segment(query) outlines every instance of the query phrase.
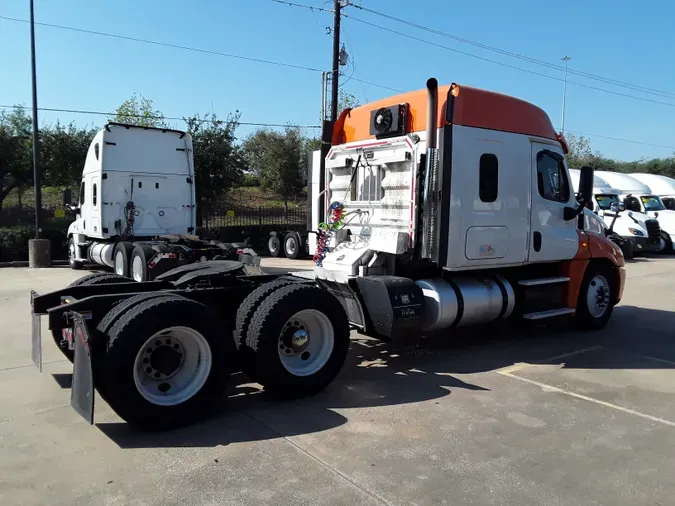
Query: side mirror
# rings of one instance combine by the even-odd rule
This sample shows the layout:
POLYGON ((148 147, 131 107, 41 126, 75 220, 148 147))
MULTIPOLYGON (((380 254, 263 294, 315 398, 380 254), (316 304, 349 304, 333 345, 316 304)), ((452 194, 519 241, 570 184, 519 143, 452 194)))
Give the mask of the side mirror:
POLYGON ((65 189, 63 192, 63 205, 64 207, 68 207, 72 202, 72 193, 70 189, 65 189))
POLYGON ((625 205, 622 203, 616 203, 614 202, 610 204, 610 211, 614 213, 618 213, 624 211, 625 211, 625 205))
POLYGON ((580 169, 579 189, 579 193, 580 197, 584 203, 588 202, 592 199, 592 195, 594 179, 594 169, 589 166, 585 166, 580 169))

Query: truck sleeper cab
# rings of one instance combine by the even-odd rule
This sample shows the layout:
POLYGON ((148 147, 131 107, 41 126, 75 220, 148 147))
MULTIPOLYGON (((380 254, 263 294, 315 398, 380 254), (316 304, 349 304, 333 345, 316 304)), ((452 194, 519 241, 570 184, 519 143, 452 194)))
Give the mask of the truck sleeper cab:
POLYGON ((388 337, 421 328, 426 331, 444 331, 459 324, 486 322, 515 315, 534 320, 575 313, 581 321, 590 313, 578 295, 586 290, 584 280, 599 268, 613 292, 611 305, 623 288, 623 257, 617 246, 599 234, 585 231, 564 158, 566 146, 543 110, 519 99, 456 84, 437 88, 432 79, 428 89, 405 94, 342 112, 333 132, 333 145, 325 161, 324 212, 327 217, 337 208, 345 225, 329 235, 325 243, 328 247, 314 273, 321 284, 340 297, 353 323, 367 333, 388 337), (409 308, 399 317, 393 316, 386 322, 373 322, 370 305, 384 298, 386 313, 396 315, 395 301, 417 301, 419 314, 409 308), (573 272, 581 258, 586 259, 580 272, 573 272), (353 301, 363 296, 365 307, 359 308, 353 301))
POLYGON ((84 166, 78 204, 70 207, 75 214, 75 220, 68 229, 68 248, 71 268, 79 269, 86 261, 114 269, 115 273, 140 281, 152 278, 173 267, 201 259, 210 259, 223 255, 236 256, 236 250, 243 247, 207 243, 196 238, 196 208, 192 140, 189 133, 170 129, 141 127, 116 123, 109 123, 95 135, 90 145, 84 166))
POLYGON ((350 345, 350 329, 384 340, 405 340, 417 335, 451 336, 455 327, 508 319, 545 320, 572 314, 580 328, 602 329, 622 297, 625 280, 624 259, 620 249, 603 235, 585 228, 590 221, 585 205, 592 198, 593 168, 582 168, 577 202, 564 159, 566 145, 543 110, 522 100, 457 84, 440 87, 430 78, 426 88, 343 111, 334 126, 331 147, 318 183, 319 194, 308 191, 310 202, 322 200, 315 219, 327 225, 317 230, 315 270, 286 276, 248 275, 237 262, 210 262, 211 266, 187 265, 162 274, 156 281, 133 283, 124 278, 104 281, 90 276, 77 285, 49 294, 32 296, 33 315, 48 314, 50 330, 74 329, 74 405, 92 424, 94 388, 125 421, 146 429, 162 430, 191 423, 209 414, 209 408, 221 402, 230 372, 240 369, 271 394, 286 398, 299 398, 319 392, 334 380, 344 365, 350 345))

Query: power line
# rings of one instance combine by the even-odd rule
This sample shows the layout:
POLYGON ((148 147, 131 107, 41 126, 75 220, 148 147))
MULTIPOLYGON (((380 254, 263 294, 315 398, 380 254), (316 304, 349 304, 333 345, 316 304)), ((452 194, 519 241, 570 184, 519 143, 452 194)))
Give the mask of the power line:
POLYGON ((603 135, 583 132, 568 129, 567 132, 573 133, 585 136, 601 138, 615 141, 632 143, 635 144, 653 147, 671 149, 675 150, 675 146, 671 145, 666 145, 656 144, 639 141, 634 140, 603 135))
MULTIPOLYGON (((412 22, 408 20, 399 18, 376 10, 353 4, 349 4, 350 6, 369 13, 400 23, 441 36, 447 38, 504 55, 533 63, 560 71, 565 71, 563 66, 555 64, 506 50, 454 35, 429 27, 412 22)), ((675 98, 675 92, 670 92, 628 83, 605 77, 569 68, 569 73, 610 84, 636 89, 644 93, 652 94, 666 98, 675 98)))
MULTIPOLYGON (((202 53, 218 56, 237 59, 254 62, 314 72, 322 72, 322 70, 317 68, 288 63, 269 60, 233 54, 198 48, 134 37, 108 33, 61 25, 46 23, 36 22, 37 25, 83 33, 136 42, 202 53)), ((0 19, 16 22, 29 24, 29 21, 21 19, 4 16, 0 16, 0 19)))
POLYGON ((267 0, 276 3, 293 7, 296 7, 308 9, 312 11, 316 11, 333 13, 335 11, 321 7, 316 7, 311 5, 301 4, 283 0, 267 0))
MULTIPOLYGON (((453 48, 392 29, 345 14, 343 16, 363 24, 377 28, 407 38, 453 52, 461 54, 505 67, 535 75, 557 81, 564 82, 563 78, 557 77, 509 64, 471 53, 453 48)), ((573 84, 582 87, 615 95, 656 104, 675 107, 674 103, 665 102, 614 91, 568 80, 568 84, 573 84)))
MULTIPOLYGON (((110 116, 114 117, 117 116, 131 118, 141 118, 167 120, 180 121, 185 121, 184 117, 151 116, 127 114, 118 114, 114 112, 107 112, 72 109, 50 108, 37 108, 41 111, 70 113, 73 114, 82 114, 93 115, 110 116)), ((285 127, 307 129, 318 129, 322 127, 315 125, 277 124, 267 123, 245 122, 237 121, 237 125, 248 126, 271 127, 285 127)), ((215 120, 201 119, 199 120, 208 123, 227 123, 227 120, 215 120)), ((0 105, 1 109, 17 109, 23 107, 16 105, 12 106, 8 105, 0 105)))

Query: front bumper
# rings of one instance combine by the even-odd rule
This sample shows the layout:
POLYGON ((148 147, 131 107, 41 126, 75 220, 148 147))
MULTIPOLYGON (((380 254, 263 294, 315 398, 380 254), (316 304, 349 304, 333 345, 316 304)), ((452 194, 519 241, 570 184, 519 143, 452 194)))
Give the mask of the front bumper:
POLYGON ((631 237, 624 237, 622 238, 632 243, 634 248, 634 252, 649 252, 656 251, 660 243, 648 237, 640 236, 633 236, 631 237))

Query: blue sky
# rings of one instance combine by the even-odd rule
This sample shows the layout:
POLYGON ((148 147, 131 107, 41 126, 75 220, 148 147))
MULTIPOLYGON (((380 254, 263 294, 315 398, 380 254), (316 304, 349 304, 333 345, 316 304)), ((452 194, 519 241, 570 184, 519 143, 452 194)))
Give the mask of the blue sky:
MULTIPOLYGON (((655 147, 591 136, 593 149, 615 158, 629 159, 670 156, 675 150, 675 65, 671 64, 675 48, 675 1, 637 2, 625 0, 569 0, 563 3, 528 0, 456 2, 429 0, 353 0, 357 4, 463 38, 558 65, 563 55, 570 55, 572 69, 670 93, 664 96, 639 92, 634 87, 613 85, 570 74, 570 81, 673 105, 657 104, 568 84, 566 130, 669 146, 655 147)), ((216 112, 221 118, 238 109, 246 122, 317 124, 321 98, 320 73, 294 69, 38 26, 36 30, 39 103, 40 107, 110 111, 135 92, 150 98, 167 117, 216 112)), ((118 0, 114 2, 35 0, 36 21, 159 41, 321 69, 330 69, 332 40, 324 28, 332 24, 332 14, 283 5, 267 0, 118 0)), ((357 22, 354 17, 455 49, 561 79, 562 72, 439 36, 349 7, 345 11, 343 38, 354 64, 346 69, 347 75, 402 90, 420 89, 431 75, 446 83, 453 81, 518 96, 545 108, 556 127, 560 127, 563 83, 426 44, 357 22)), ((3 49, 0 105, 31 104, 29 25, 0 18, 0 45, 3 49)), ((345 79, 343 88, 364 103, 393 94, 389 90, 345 79)), ((42 112, 40 120, 100 125, 104 117, 42 112)), ((15 0, 0 4, 0 15, 28 20, 28 0, 15 0)), ((294 0, 298 3, 330 8, 325 0, 294 0)), ((252 127, 241 127, 240 137, 252 131, 252 127)))

